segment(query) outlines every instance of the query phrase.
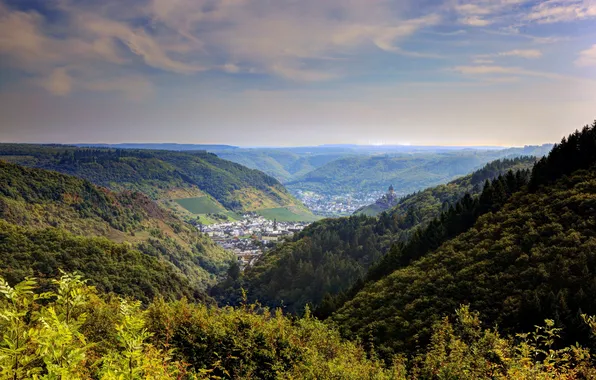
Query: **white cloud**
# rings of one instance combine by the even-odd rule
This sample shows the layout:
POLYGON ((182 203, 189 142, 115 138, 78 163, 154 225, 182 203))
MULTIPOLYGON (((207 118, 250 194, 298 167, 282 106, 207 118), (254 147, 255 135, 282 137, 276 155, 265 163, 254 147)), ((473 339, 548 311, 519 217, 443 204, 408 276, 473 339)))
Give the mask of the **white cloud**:
POLYGON ((511 56, 524 58, 529 59, 533 59, 542 57, 542 53, 540 50, 534 49, 514 49, 516 50, 505 51, 507 52, 502 52, 495 54, 498 56, 511 56))
POLYGON ((475 26, 479 26, 479 27, 483 26, 487 26, 493 23, 492 21, 478 17, 479 16, 469 16, 471 17, 460 18, 460 23, 464 25, 475 26))
POLYGON ((593 85, 596 84, 596 81, 572 76, 549 72, 537 71, 516 67, 492 65, 464 65, 460 66, 457 66, 451 69, 451 70, 464 75, 479 76, 516 76, 541 78, 558 81, 570 81, 587 84, 589 83, 593 85))
POLYGON ((460 16, 458 20, 461 24, 476 27, 483 27, 491 25, 502 20, 503 16, 510 12, 514 12, 519 5, 528 2, 529 0, 461 0, 456 2, 454 9, 456 13, 460 16))
POLYGON ((596 3, 592 0, 551 0, 549 1, 541 2, 532 9, 525 18, 529 21, 540 23, 550 23, 567 22, 592 18, 596 18, 596 3))
POLYGON ((596 66, 596 43, 589 48, 580 52, 579 57, 575 62, 576 65, 581 67, 592 66, 596 66))
MULTIPOLYGON (((544 1, 524 0, 455 0, 453 9, 459 16, 459 22, 465 25, 481 27, 495 24, 499 24, 506 29, 518 31, 520 27, 535 23, 543 24, 552 23, 571 22, 596 18, 596 0, 548 0, 544 1)), ((550 42, 548 38, 542 42, 550 42)), ((537 37, 537 41, 541 38, 537 37)))

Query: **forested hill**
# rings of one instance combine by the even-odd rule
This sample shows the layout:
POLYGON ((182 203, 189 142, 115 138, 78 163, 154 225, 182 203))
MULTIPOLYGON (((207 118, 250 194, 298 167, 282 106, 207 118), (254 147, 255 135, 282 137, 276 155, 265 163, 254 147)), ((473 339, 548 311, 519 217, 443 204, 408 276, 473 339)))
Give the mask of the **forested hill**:
MULTIPOLYGON (((301 313, 307 303, 316 306, 317 315, 326 316, 344 302, 348 293, 357 291, 369 268, 380 261, 388 252, 392 246, 410 240, 414 243, 406 250, 410 256, 420 255, 430 248, 420 243, 432 239, 438 241, 453 237, 470 226, 461 222, 462 214, 473 212, 472 220, 486 210, 478 208, 478 204, 462 198, 467 192, 478 199, 488 180, 494 180, 495 186, 506 186, 508 176, 502 176, 511 169, 517 170, 514 179, 515 184, 525 184, 535 158, 527 157, 508 160, 500 160, 488 164, 482 169, 458 180, 405 197, 396 208, 375 218, 362 215, 319 221, 308 227, 291 241, 268 253, 242 274, 238 273, 213 289, 213 295, 223 303, 238 303, 242 287, 248 292, 248 297, 270 306, 282 306, 291 312, 301 313), (435 230, 437 225, 444 222, 451 226, 448 233, 438 236, 435 230), (439 218, 432 224, 434 218, 439 218)), ((380 266, 386 269, 399 264, 388 262, 380 266)), ((488 193, 493 187, 489 185, 485 197, 490 198, 488 193)))
POLYGON ((492 161, 505 158, 513 158, 523 156, 533 156, 540 157, 548 153, 552 146, 547 145, 499 150, 483 150, 465 149, 449 151, 445 151, 387 154, 379 155, 346 157, 337 159, 284 183, 290 189, 310 190, 325 194, 343 194, 355 192, 371 193, 384 190, 393 184, 397 193, 403 195, 448 182, 473 171, 492 161))
POLYGON ((539 161, 533 169, 530 184, 508 198, 505 193, 506 188, 492 187, 493 196, 503 191, 504 204, 478 218, 470 229, 422 256, 405 258, 404 251, 395 253, 396 262, 401 262, 391 274, 368 275, 379 279, 367 285, 331 317, 346 335, 359 337, 370 342, 383 354, 410 351, 428 341, 432 324, 443 315, 451 315, 460 304, 469 304, 489 326, 497 325, 502 332, 513 333, 530 330, 546 318, 554 319, 556 326, 565 328, 565 341, 591 344, 579 314, 596 312, 596 303, 592 295, 596 289, 596 123, 575 133, 554 147, 549 156, 539 161))
MULTIPOLYGON (((515 158, 492 161, 482 168, 468 175, 456 179, 446 184, 432 187, 411 194, 399 199, 389 212, 391 215, 396 214, 401 216, 408 215, 413 218, 420 220, 426 220, 439 215, 440 211, 446 211, 450 205, 455 204, 466 193, 475 194, 479 194, 484 184, 487 179, 491 180, 505 173, 510 170, 514 171, 531 169, 538 159, 534 156, 523 156, 515 158)), ((386 210, 376 203, 357 210, 355 214, 362 214, 370 216, 375 216, 386 210)))
POLYGON ((277 180, 257 170, 249 169, 238 164, 218 158, 216 155, 204 151, 184 152, 147 150, 107 149, 77 148, 65 146, 49 145, 0 144, 0 158, 27 166, 53 170, 87 179, 95 184, 117 190, 132 190, 142 192, 154 199, 168 199, 190 197, 208 196, 228 210, 241 211, 290 206, 304 209, 300 202, 294 199, 277 180))
POLYGON ((234 256, 216 246, 213 242, 142 194, 128 191, 117 193, 98 187, 83 179, 47 170, 28 168, 0 161, 0 261, 0 275, 12 282, 20 281, 27 275, 56 276, 58 269, 83 272, 100 289, 130 295, 147 301, 158 295, 196 298, 225 271, 234 256))

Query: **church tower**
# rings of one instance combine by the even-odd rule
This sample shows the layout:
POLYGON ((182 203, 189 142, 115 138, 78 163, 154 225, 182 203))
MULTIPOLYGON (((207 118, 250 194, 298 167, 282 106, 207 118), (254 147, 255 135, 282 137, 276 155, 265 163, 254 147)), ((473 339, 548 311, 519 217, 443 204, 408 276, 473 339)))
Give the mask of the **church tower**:
POLYGON ((394 193, 394 189, 393 185, 390 185, 389 189, 388 190, 388 194, 393 195, 394 193))

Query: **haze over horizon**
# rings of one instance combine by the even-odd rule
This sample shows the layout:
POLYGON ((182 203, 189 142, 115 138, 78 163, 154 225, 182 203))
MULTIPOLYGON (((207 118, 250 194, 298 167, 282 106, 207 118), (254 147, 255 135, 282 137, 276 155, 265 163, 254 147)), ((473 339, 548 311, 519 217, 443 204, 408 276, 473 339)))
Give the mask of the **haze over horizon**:
POLYGON ((313 146, 325 144, 395 145, 518 146, 559 142, 561 137, 594 120, 596 93, 596 2, 592 0, 545 1, 513 0, 315 0, 293 1, 239 0, 53 0, 0 0, 0 142, 75 143, 168 142, 249 146, 313 146))

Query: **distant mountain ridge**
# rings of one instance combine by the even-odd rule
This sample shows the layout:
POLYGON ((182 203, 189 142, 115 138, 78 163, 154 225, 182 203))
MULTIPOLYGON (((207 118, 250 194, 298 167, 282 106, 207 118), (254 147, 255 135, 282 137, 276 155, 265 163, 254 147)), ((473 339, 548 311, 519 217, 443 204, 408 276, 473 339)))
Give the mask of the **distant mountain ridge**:
POLYGON ((82 148, 101 148, 124 149, 134 149, 157 150, 188 151, 198 151, 202 150, 207 151, 212 150, 216 150, 239 149, 239 147, 230 145, 220 144, 196 144, 174 143, 127 143, 105 144, 101 143, 93 144, 80 143, 82 144, 71 144, 71 145, 82 148))
POLYGON ((208 197, 210 202, 223 209, 235 212, 251 211, 262 209, 285 207, 294 209, 302 213, 309 214, 308 210, 287 192, 285 188, 275 179, 257 170, 246 168, 239 164, 224 160, 211 153, 200 151, 187 152, 159 150, 88 148, 79 148, 67 146, 45 145, 0 144, 0 158, 20 164, 33 167, 53 170, 87 179, 95 184, 117 190, 130 190, 143 192, 155 200, 208 197))
MULTIPOLYGON (((160 143, 125 143, 123 144, 76 144, 81 147, 94 147, 171 150, 177 151, 196 150, 205 150, 216 154, 221 158, 235 162, 250 168, 259 170, 272 176, 285 184, 290 184, 303 178, 309 173, 337 160, 363 156, 426 154, 435 154, 439 153, 452 154, 456 152, 469 153, 473 151, 490 155, 490 151, 499 151, 503 154, 487 157, 480 165, 498 158, 505 158, 511 155, 527 155, 542 156, 550 150, 553 144, 533 145, 512 148, 493 146, 427 146, 405 145, 369 145, 347 144, 327 144, 316 146, 286 147, 242 147, 226 145, 160 143)), ((420 189, 438 183, 429 183, 424 186, 415 188, 420 189)), ((383 183, 382 189, 386 189, 390 183, 383 183)), ((410 187, 405 192, 415 190, 410 187)), ((335 178, 324 177, 330 181, 335 178)), ((467 172, 458 172, 458 176, 467 172)))
MULTIPOLYGON (((453 204, 467 193, 474 195, 479 194, 486 179, 492 180, 500 175, 504 175, 508 171, 527 170, 532 168, 538 158, 533 156, 522 156, 518 158, 497 160, 489 163, 480 169, 468 175, 456 179, 446 184, 428 188, 419 192, 410 194, 404 197, 399 198, 394 195, 388 204, 384 198, 379 202, 360 208, 354 214, 362 214, 370 216, 375 216, 388 209, 390 214, 412 212, 413 209, 418 209, 421 213, 425 209, 430 211, 429 204, 434 204, 434 209, 442 209, 444 203, 453 204)), ((438 216, 436 213, 433 217, 438 216)))
POLYGON ((300 189, 326 194, 367 193, 373 193, 386 190, 390 185, 395 186, 395 191, 401 196, 450 181, 480 168, 489 162, 499 159, 523 156, 532 156, 541 157, 551 149, 550 144, 541 146, 529 146, 522 148, 511 148, 500 150, 457 150, 444 152, 387 154, 381 155, 362 155, 339 158, 285 183, 286 187, 291 190, 300 189))

